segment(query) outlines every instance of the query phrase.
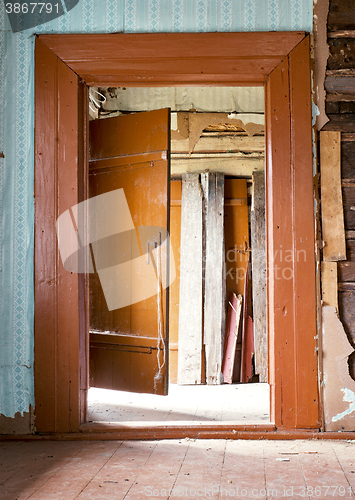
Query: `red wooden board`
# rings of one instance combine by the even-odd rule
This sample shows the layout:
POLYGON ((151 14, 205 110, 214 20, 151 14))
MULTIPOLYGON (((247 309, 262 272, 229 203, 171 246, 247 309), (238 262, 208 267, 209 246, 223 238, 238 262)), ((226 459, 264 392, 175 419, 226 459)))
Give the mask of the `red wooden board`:
POLYGON ((235 359, 239 326, 241 316, 242 300, 242 295, 235 296, 237 295, 233 292, 230 293, 226 325, 226 331, 224 347, 224 352, 222 366, 222 371, 224 382, 231 384, 233 380, 233 374, 235 359))

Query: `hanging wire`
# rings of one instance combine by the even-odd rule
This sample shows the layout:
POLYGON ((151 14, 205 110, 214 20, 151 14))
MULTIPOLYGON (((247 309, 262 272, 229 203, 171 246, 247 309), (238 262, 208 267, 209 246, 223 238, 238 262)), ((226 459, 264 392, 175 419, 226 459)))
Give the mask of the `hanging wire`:
POLYGON ((89 106, 90 108, 94 113, 101 108, 102 104, 106 102, 107 98, 101 93, 92 88, 90 88, 89 93, 89 106), (97 99, 93 94, 94 93, 98 94, 101 98, 97 99))

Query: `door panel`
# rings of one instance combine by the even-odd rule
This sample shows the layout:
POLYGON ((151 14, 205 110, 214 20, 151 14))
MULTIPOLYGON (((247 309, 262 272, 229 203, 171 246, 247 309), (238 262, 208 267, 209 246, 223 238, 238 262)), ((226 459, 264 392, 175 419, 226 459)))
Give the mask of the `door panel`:
MULTIPOLYGON (((121 208, 113 213, 104 205, 104 218, 97 217, 96 226, 118 217, 125 231, 91 243, 91 253, 95 266, 95 273, 89 274, 90 304, 90 385, 101 388, 167 394, 167 307, 169 279, 168 238, 169 210, 169 165, 168 161, 169 131, 169 109, 139 113, 90 122, 90 160, 89 179, 90 199, 109 193, 113 196, 124 197, 121 208)), ((95 219, 97 214, 91 213, 90 220, 95 219)))
POLYGON ((226 288, 227 298, 231 292, 243 295, 244 291, 245 276, 247 269, 247 265, 249 258, 249 230, 248 211, 247 188, 247 183, 246 179, 225 179, 225 247, 226 269, 226 288))

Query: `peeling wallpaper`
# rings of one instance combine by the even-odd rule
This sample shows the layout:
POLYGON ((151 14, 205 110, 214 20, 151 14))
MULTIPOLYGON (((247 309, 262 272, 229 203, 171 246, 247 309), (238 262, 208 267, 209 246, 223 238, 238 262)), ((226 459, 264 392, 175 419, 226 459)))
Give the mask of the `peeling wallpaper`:
POLYGON ((34 108, 34 33, 141 32, 271 31, 312 31, 312 0, 79 0, 78 4, 62 17, 37 27, 22 32, 12 33, 3 2, 0 3, 0 151, 4 152, 5 158, 0 159, 0 413, 11 418, 18 412, 27 412, 34 403, 33 372, 33 326, 34 308, 33 285, 33 244, 34 222, 33 186, 34 170, 33 140, 34 108))

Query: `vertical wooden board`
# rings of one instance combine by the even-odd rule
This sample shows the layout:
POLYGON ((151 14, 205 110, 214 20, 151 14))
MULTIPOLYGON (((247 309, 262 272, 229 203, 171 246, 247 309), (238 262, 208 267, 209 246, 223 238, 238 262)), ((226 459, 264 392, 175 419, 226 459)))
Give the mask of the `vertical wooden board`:
POLYGON ((245 321, 245 328, 243 333, 242 352, 241 380, 242 383, 245 383, 249 382, 253 375, 253 366, 252 362, 254 351, 254 330, 252 317, 248 315, 245 321))
POLYGON ((320 156, 321 178, 321 202, 322 224, 322 238, 324 242, 323 257, 323 261, 333 261, 346 260, 346 248, 343 205, 341 185, 341 133, 334 131, 320 131, 320 156))
POLYGON ((55 370, 57 325, 55 316, 56 304, 56 297, 49 285, 48 280, 54 282, 56 274, 56 254, 46 250, 56 248, 55 222, 57 193, 56 188, 56 175, 57 167, 56 144, 57 116, 57 57, 36 38, 35 51, 35 99, 36 103, 35 126, 35 283, 35 323, 34 346, 35 400, 36 429, 42 432, 54 432, 56 428, 56 375, 55 370))
POLYGON ((180 251, 181 229, 181 181, 171 181, 171 194, 170 217, 170 239, 175 261, 176 273, 175 281, 170 285, 169 304, 169 381, 172 383, 177 383, 178 351, 179 308, 180 276, 180 251))
POLYGON ((319 412, 317 341, 317 313, 316 290, 315 249, 315 234, 313 180, 312 113, 310 70, 310 50, 309 37, 307 37, 289 54, 291 99, 291 118, 293 194, 293 217, 294 275, 293 281, 294 293, 294 338, 296 359, 295 372, 297 410, 296 421, 297 428, 319 428, 320 423, 319 412))
POLYGON ((202 278, 202 193, 199 174, 183 174, 182 179, 181 239, 181 250, 179 316, 179 339, 178 362, 178 384, 201 384, 202 328, 202 310, 203 304, 202 293, 203 289, 202 278))
MULTIPOLYGON (((82 272, 79 276, 79 363, 80 374, 79 376, 80 382, 79 411, 80 419, 80 423, 87 422, 87 410, 89 382, 89 296, 88 275, 82 272)), ((88 189, 88 161, 89 131, 89 104, 88 87, 83 83, 79 83, 78 102, 79 113, 78 134, 79 141, 78 160, 78 202, 80 203, 89 198, 88 189)))
POLYGON ((201 174, 201 183, 204 194, 204 201, 205 205, 204 216, 205 238, 205 265, 204 288, 204 317, 203 338, 206 356, 206 384, 221 384, 222 350, 225 321, 225 287, 224 264, 225 255, 224 242, 224 175, 219 173, 201 174))
POLYGON ((249 236, 247 193, 247 183, 246 179, 225 179, 225 204, 224 209, 225 241, 226 279, 226 297, 232 291, 237 294, 243 294, 246 269, 248 260, 249 236))
MULTIPOLYGON (((142 158, 138 169, 128 165, 123 168, 113 167, 102 172, 90 173, 90 197, 118 189, 123 189, 135 227, 167 227, 167 213, 166 198, 162 193, 166 193, 167 175, 167 161, 144 162, 142 158), (156 194, 161 193, 161 198, 156 194), (141 190, 139 186, 145 186, 141 190)), ((116 332, 153 337, 157 335, 157 297, 154 296, 128 306, 109 311, 100 283, 93 284, 96 276, 92 274, 90 288, 90 327, 96 330, 116 332)), ((164 301, 164 319, 166 311, 165 300, 164 301)), ((147 252, 147 248, 142 248, 143 254, 147 252)))
MULTIPOLYGON (((57 297, 57 318, 58 322, 57 343, 58 356, 57 361, 57 373, 58 381, 57 396, 58 400, 57 413, 57 432, 64 432, 73 431, 79 429, 79 305, 79 274, 70 272, 64 269, 60 256, 57 253, 57 267, 60 284, 57 297)), ((62 138, 58 143, 58 194, 57 217, 78 203, 78 82, 78 77, 62 62, 58 60, 58 136, 62 138)))
POLYGON ((235 364, 235 360, 239 327, 241 319, 242 307, 242 301, 243 299, 241 295, 236 296, 236 294, 230 291, 226 324, 226 330, 223 355, 222 366, 223 382, 231 384, 233 381, 233 373, 235 364))
POLYGON ((35 161, 35 198, 36 202, 35 239, 35 366, 36 429, 41 432, 67 432, 79 430, 79 322, 78 275, 68 272, 63 268, 58 251, 56 231, 56 221, 59 215, 78 203, 78 187, 77 183, 78 169, 78 78, 72 71, 36 39, 36 106, 35 129, 36 144, 35 161))
POLYGON ((251 215, 251 229, 252 283, 253 307, 254 341, 255 339, 255 373, 259 375, 259 382, 268 382, 268 347, 267 324, 267 269, 266 246, 266 228, 265 205, 266 201, 265 194, 265 172, 253 172, 253 199, 251 215))
POLYGON ((334 306, 338 311, 338 283, 337 262, 321 262, 321 273, 322 295, 322 304, 325 306, 334 306))
POLYGON ((282 61, 270 75, 266 87, 266 149, 267 219, 268 265, 269 288, 268 289, 270 364, 273 368, 270 379, 271 391, 271 417, 277 427, 295 428, 296 423, 296 417, 295 413, 296 405, 295 382, 296 378, 295 361, 294 301, 293 274, 293 237, 292 232, 293 206, 292 178, 290 161, 291 139, 290 120, 288 59, 282 61), (286 251, 291 252, 292 262, 286 262, 283 255, 286 251))

